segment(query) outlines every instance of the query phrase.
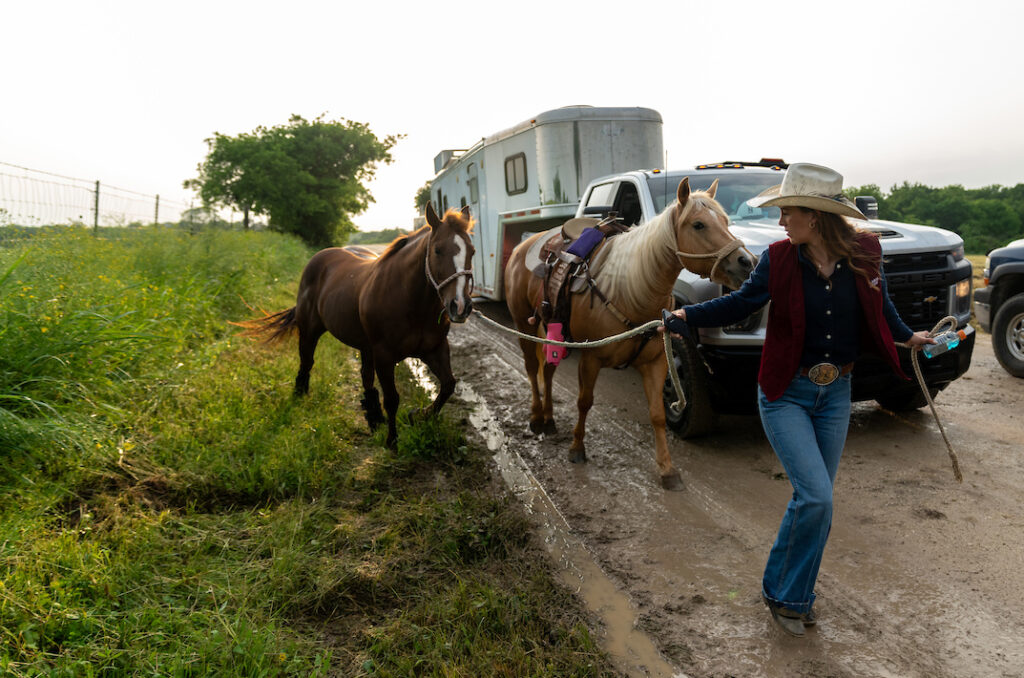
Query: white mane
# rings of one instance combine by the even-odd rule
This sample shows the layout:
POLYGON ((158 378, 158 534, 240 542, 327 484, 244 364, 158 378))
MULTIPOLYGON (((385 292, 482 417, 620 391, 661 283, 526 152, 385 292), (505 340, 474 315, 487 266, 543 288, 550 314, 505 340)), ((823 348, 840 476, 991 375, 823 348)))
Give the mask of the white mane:
MULTIPOLYGON (((669 273, 673 280, 683 267, 676 255, 677 247, 674 225, 671 215, 678 202, 674 201, 650 221, 610 239, 595 259, 591 269, 599 287, 606 296, 621 308, 643 308, 659 297, 665 296, 669 291, 660 289, 669 273)), ((715 203, 704 191, 691 194, 684 210, 688 212, 698 207, 713 210, 715 203)))

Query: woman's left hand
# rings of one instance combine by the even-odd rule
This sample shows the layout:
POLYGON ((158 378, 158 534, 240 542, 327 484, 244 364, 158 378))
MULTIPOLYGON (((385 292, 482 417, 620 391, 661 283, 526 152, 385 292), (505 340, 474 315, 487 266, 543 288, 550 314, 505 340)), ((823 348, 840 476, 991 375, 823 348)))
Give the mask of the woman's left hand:
POLYGON ((911 335, 904 343, 913 349, 918 350, 925 345, 930 344, 934 344, 938 343, 934 339, 930 337, 928 331, 918 331, 911 335))

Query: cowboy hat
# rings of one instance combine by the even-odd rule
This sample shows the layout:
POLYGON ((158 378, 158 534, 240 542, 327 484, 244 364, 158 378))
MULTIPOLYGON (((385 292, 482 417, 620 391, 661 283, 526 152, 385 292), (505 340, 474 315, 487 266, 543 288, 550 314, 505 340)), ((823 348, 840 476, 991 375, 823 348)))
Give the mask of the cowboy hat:
POLYGON ((866 219, 865 215, 848 199, 842 193, 843 176, 830 168, 808 163, 795 163, 790 165, 781 183, 765 190, 757 196, 748 200, 747 204, 753 207, 788 206, 796 206, 843 215, 851 218, 866 219))

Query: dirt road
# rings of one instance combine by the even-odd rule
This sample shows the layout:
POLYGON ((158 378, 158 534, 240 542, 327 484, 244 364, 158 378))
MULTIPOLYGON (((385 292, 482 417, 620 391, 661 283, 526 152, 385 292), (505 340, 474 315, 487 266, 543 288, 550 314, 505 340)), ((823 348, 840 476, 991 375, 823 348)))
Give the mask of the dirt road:
MULTIPOLYGON (((1024 381, 1008 376, 995 362, 987 334, 979 335, 971 370, 938 397, 937 408, 962 464, 964 483, 955 482, 943 441, 928 409, 897 416, 871 403, 857 403, 836 487, 834 522, 817 589, 819 624, 802 639, 789 638, 774 630, 758 597, 762 568, 791 489, 755 417, 724 417, 712 436, 687 442, 669 434, 671 453, 685 483, 682 492, 662 491, 653 458, 653 438, 638 375, 633 371, 602 371, 588 423, 586 465, 566 461, 575 417, 576 375, 573 357, 560 367, 555 380, 557 434, 545 437, 528 433, 529 392, 516 340, 474 319, 451 332, 455 373, 486 406, 508 450, 523 462, 568 526, 568 533, 600 567, 600 574, 630 600, 638 629, 650 639, 674 671, 687 676, 779 676, 1024 677, 1024 381)), ((622 670, 634 675, 659 675, 665 672, 624 656, 622 670)), ((502 304, 483 304, 480 310, 497 319, 505 318, 502 304)))

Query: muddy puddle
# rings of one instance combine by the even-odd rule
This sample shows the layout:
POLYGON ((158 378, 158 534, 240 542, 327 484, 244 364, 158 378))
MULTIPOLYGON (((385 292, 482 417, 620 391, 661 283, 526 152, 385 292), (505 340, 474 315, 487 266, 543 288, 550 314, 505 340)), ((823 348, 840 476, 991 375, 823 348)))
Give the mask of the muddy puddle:
MULTIPOLYGON (((636 627, 638 616, 636 608, 629 599, 603 571, 581 541, 571 533, 569 524, 516 451, 510 447, 501 425, 486 403, 469 384, 460 382, 454 395, 470 408, 469 422, 489 450, 505 484, 531 517, 555 566, 555 570, 563 584, 575 591, 600 621, 602 627, 598 632, 599 640, 624 675, 658 678, 687 678, 685 674, 668 663, 648 636, 636 627)), ((436 396, 436 385, 425 366, 420 361, 410 360, 409 364, 420 386, 436 396)))

